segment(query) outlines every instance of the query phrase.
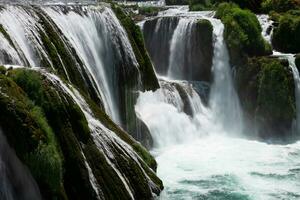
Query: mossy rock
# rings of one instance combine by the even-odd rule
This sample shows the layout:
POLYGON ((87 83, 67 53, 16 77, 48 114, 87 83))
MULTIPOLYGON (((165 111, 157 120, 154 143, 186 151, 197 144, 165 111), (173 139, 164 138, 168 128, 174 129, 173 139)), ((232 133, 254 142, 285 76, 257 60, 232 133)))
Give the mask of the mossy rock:
POLYGON ((279 20, 279 25, 274 29, 272 37, 272 44, 275 49, 281 52, 294 53, 296 53, 300 52, 300 36, 299 38, 300 32, 300 16, 297 16, 289 14, 284 14, 286 15, 281 16, 279 20))
POLYGON ((191 65, 194 66, 192 70, 192 76, 189 80, 205 81, 210 82, 211 78, 211 72, 213 56, 213 27, 210 21, 205 19, 201 19, 199 20, 198 20, 195 26, 195 34, 193 39, 191 40, 195 42, 193 46, 194 49, 191 50, 192 54, 192 57, 197 58, 199 59, 193 59, 195 63, 191 65))
MULTIPOLYGON (((59 142, 64 160, 64 170, 63 183, 66 195, 70 199, 80 199, 88 197, 90 199, 96 199, 96 194, 90 182, 87 168, 84 162, 88 162, 99 186, 99 192, 104 195, 106 199, 130 199, 128 192, 119 176, 107 161, 102 151, 97 148, 90 133, 88 125, 83 113, 73 100, 58 87, 38 72, 30 70, 20 69, 9 72, 9 76, 25 91, 30 99, 44 110, 47 120, 53 129, 59 142)), ((86 97, 99 120, 119 137, 131 146, 134 150, 141 158, 140 162, 141 166, 125 156, 118 146, 113 143, 109 144, 114 152, 116 165, 121 172, 126 175, 130 185, 134 188, 135 193, 134 196, 139 199, 148 198, 152 196, 150 187, 147 185, 149 181, 141 171, 140 166, 157 186, 157 195, 163 187, 161 182, 150 168, 156 169, 156 163, 153 157, 138 143, 112 121, 92 99, 86 97), (128 174, 131 170, 133 174, 128 174), (126 157, 126 161, 122 160, 126 157)))
POLYGON ((140 71, 142 76, 141 78, 145 90, 155 90, 160 87, 157 78, 155 74, 154 68, 152 64, 149 56, 145 47, 143 35, 140 29, 129 16, 125 14, 125 13, 120 6, 114 4, 113 3, 112 8, 115 14, 126 31, 136 57, 138 62, 140 71))
POLYGON ((5 75, 6 71, 7 71, 5 67, 4 66, 0 66, 0 73, 1 75, 5 75))
POLYGON ((230 60, 232 64, 237 66, 242 65, 247 62, 247 57, 259 56, 263 56, 272 54, 271 46, 264 40, 261 34, 262 29, 259 23, 255 14, 248 10, 243 10, 233 4, 225 3, 220 4, 216 13, 216 17, 220 18, 225 26, 224 35, 225 41, 226 41, 230 56, 230 60))
POLYGON ((60 149, 56 141, 56 138, 53 131, 48 122, 41 108, 37 106, 28 98, 26 93, 11 79, 3 75, 0 75, 0 84, 1 88, 0 97, 0 124, 2 127, 10 145, 15 149, 17 155, 24 164, 28 166, 33 176, 38 183, 43 196, 47 197, 49 195, 55 197, 64 196, 60 193, 63 180, 62 177, 63 172, 62 165, 62 157, 60 153, 60 149))
POLYGON ((278 139, 285 140, 289 138, 289 134, 291 130, 292 122, 295 118, 296 114, 295 96, 293 74, 286 61, 282 61, 278 59, 261 57, 262 58, 253 58, 249 59, 247 64, 243 67, 240 67, 237 72, 238 93, 241 99, 241 103, 249 118, 251 118, 253 123, 257 125, 260 138, 267 139, 267 140, 274 139, 278 139))

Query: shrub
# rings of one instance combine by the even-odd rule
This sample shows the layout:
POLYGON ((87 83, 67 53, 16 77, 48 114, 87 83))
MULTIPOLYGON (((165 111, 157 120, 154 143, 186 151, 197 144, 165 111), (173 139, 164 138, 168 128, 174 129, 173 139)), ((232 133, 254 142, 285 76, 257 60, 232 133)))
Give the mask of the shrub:
POLYGON ((139 7, 138 10, 139 14, 145 15, 148 16, 156 16, 161 9, 162 8, 157 7, 147 6, 143 7, 139 7))
POLYGON ((224 33, 224 37, 226 41, 229 51, 232 64, 240 64, 246 56, 256 56, 267 55, 272 53, 270 45, 264 40, 261 34, 261 28, 255 14, 248 10, 243 10, 237 7, 236 5, 227 3, 220 4, 216 13, 216 17, 220 18, 224 24, 225 28, 224 33))
POLYGON ((273 11, 280 12, 285 12, 289 10, 294 9, 300 6, 300 1, 298 0, 264 0, 261 5, 262 5, 262 11, 267 12, 273 11))
POLYGON ((263 63, 260 77, 259 82, 259 89, 258 102, 259 112, 263 113, 264 116, 271 118, 275 120, 283 120, 283 121, 287 120, 291 121, 295 116, 295 108, 294 89, 292 86, 294 85, 292 77, 288 67, 285 67, 277 61, 272 61, 267 63, 263 63))
POLYGON ((284 52, 296 53, 300 52, 300 16, 296 16, 288 14, 284 14, 286 15, 281 16, 279 21, 279 25, 274 30, 272 38, 272 43, 275 49, 279 51, 284 52))

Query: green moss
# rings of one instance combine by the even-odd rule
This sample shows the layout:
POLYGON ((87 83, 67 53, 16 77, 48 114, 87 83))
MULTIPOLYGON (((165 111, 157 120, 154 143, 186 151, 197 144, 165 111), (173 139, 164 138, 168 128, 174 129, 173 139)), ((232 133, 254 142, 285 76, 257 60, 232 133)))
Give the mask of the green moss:
POLYGON ((272 43, 275 49, 279 51, 284 52, 296 53, 300 52, 300 36, 299 38, 300 32, 300 16, 297 16, 289 14, 284 14, 286 15, 281 16, 279 20, 279 25, 274 30, 272 38, 272 43))
POLYGON ((270 117, 276 120, 283 119, 284 121, 288 120, 292 120, 295 116, 295 105, 294 88, 292 87, 294 84, 293 79, 289 70, 277 61, 272 61, 268 63, 263 63, 260 77, 259 82, 259 91, 258 100, 259 112, 263 113, 266 117, 270 117))
MULTIPOLYGON (((90 183, 89 178, 88 171, 85 165, 84 157, 81 152, 81 147, 80 143, 85 144, 91 137, 87 122, 79 107, 75 104, 71 98, 67 96, 44 77, 39 72, 30 70, 20 69, 10 71, 9 75, 27 94, 30 99, 43 110, 48 121, 54 131, 61 148, 61 155, 64 161, 63 169, 64 167, 63 182, 60 184, 65 186, 61 189, 69 199, 81 199, 83 198, 96 199, 96 195, 90 183)), ((56 178, 61 176, 56 176, 57 174, 53 172, 52 176, 46 177, 48 170, 52 168, 57 169, 57 162, 54 160, 45 161, 45 158, 53 153, 53 149, 52 146, 45 147, 39 144, 37 149, 27 156, 27 160, 29 161, 31 168, 41 167, 37 170, 37 176, 40 177, 45 173, 44 178, 52 183, 56 178), (38 163, 31 161, 33 157, 37 158, 38 163)), ((38 184, 43 187, 43 182, 38 184)), ((37 114, 37 121, 40 117, 37 114)), ((38 114, 40 111, 34 111, 38 114)), ((48 158, 54 158, 52 156, 48 158)))
POLYGON ((139 7, 138 10, 139 14, 149 16, 156 16, 161 9, 160 7, 146 6, 142 7, 139 7))
POLYGON ((29 168, 34 178, 36 179, 40 186, 43 194, 50 194, 54 196, 58 195, 62 182, 62 159, 60 155, 59 150, 54 134, 47 121, 40 107, 36 106, 27 96, 21 88, 13 81, 5 76, 0 75, 0 83, 1 87, 0 98, 0 108, 1 106, 0 122, 5 132, 11 146, 15 149, 18 156, 29 168), (47 171, 44 169, 47 165, 47 171))
POLYGON ((84 151, 90 166, 93 170, 93 172, 97 180, 101 187, 101 189, 106 199, 131 199, 126 189, 118 175, 112 167, 108 164, 104 155, 102 152, 100 152, 93 142, 91 142, 85 147, 84 151))
POLYGON ((197 11, 210 10, 214 10, 219 2, 220 1, 212 0, 189 0, 189 10, 192 11, 197 11))
MULTIPOLYGON (((40 30, 39 33, 43 44, 55 69, 56 69, 58 74, 62 79, 70 81, 73 84, 81 91, 83 91, 92 98, 96 102, 103 107, 102 101, 99 97, 93 86, 94 84, 87 75, 82 63, 75 50, 75 49, 68 47, 63 36, 59 35, 60 32, 58 28, 50 19, 46 17, 45 18, 46 14, 42 14, 44 11, 38 8, 35 8, 40 20, 41 25, 43 26, 43 30, 40 30)), ((44 66, 50 68, 50 63, 48 63, 47 59, 42 59, 44 66)))
POLYGON ((263 0, 262 4, 262 11, 266 12, 267 13, 271 11, 281 12, 285 12, 289 10, 296 9, 294 8, 300 7, 300 2, 297 0, 263 0))
POLYGON ((216 16, 221 19, 225 26, 224 35, 230 54, 231 62, 236 65, 240 65, 245 62, 248 56, 255 56, 268 55, 272 53, 270 45, 262 38, 260 25, 257 19, 255 14, 248 10, 243 10, 239 8, 233 4, 224 3, 220 4, 216 13, 216 16))
POLYGON ((139 68, 142 76, 141 79, 143 81, 143 85, 145 90, 154 90, 158 88, 159 88, 159 84, 155 74, 155 72, 149 56, 146 50, 142 33, 139 27, 135 24, 133 20, 123 12, 122 8, 114 4, 113 3, 112 8, 113 10, 120 22, 126 31, 136 57, 139 64, 139 68))
POLYGON ((87 98, 88 99, 86 99, 90 107, 95 115, 106 127, 112 131, 120 138, 132 147, 148 166, 154 170, 156 170, 157 164, 155 160, 151 154, 143 147, 138 143, 127 133, 123 130, 111 120, 109 116, 98 107, 92 100, 87 98))
POLYGON ((4 75, 6 72, 7 71, 5 67, 4 66, 0 66, 0 74, 4 75))
POLYGON ((256 122, 259 126, 259 135, 266 139, 275 138, 286 139, 287 134, 290 132, 291 124, 295 117, 295 103, 294 82, 292 73, 287 61, 273 58, 253 58, 249 59, 246 65, 238 69, 237 74, 237 87, 241 102, 244 109, 249 118, 256 122))

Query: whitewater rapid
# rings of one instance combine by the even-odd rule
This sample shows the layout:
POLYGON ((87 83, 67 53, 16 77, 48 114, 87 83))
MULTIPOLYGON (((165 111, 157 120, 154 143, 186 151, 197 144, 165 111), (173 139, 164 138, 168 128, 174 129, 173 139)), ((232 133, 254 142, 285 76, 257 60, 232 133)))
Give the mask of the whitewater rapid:
POLYGON ((198 199, 247 200, 300 199, 300 142, 288 145, 274 145, 247 139, 235 138, 231 132, 226 131, 213 114, 211 109, 201 105, 197 114, 193 117, 183 112, 180 107, 183 103, 174 91, 171 95, 166 95, 166 89, 161 89, 154 92, 149 91, 144 93, 141 93, 136 106, 136 111, 149 128, 154 140, 154 148, 152 152, 156 159, 158 164, 157 174, 164 181, 165 189, 159 198, 163 200, 174 199, 198 199), (170 97, 176 98, 171 101, 170 97))
MULTIPOLYGON (((195 17, 204 17, 211 21, 214 28, 214 54, 212 71, 214 78, 208 102, 204 101, 190 83, 173 79, 180 77, 175 75, 169 65, 168 77, 160 78, 161 89, 154 92, 148 91, 140 94, 135 108, 136 112, 149 128, 154 141, 152 152, 158 163, 157 173, 164 183, 165 189, 159 198, 163 200, 173 199, 228 200, 271 200, 284 199, 289 200, 300 199, 300 142, 287 145, 275 145, 257 141, 246 137, 243 127, 243 115, 238 98, 234 87, 228 53, 223 38, 223 32, 224 28, 221 22, 201 13, 192 12, 185 16, 182 8, 166 11, 158 15, 175 16, 180 16, 183 23, 179 22, 176 29, 185 28, 189 28, 195 17), (186 110, 194 110, 190 113, 186 110)), ((179 31, 176 39, 176 30, 171 38, 169 63, 173 63, 172 67, 181 64, 173 60, 177 55, 185 53, 183 48, 174 48, 175 45, 184 46, 183 31, 179 31), (177 50, 181 52, 171 52, 177 50)), ((267 33, 267 27, 263 27, 264 35, 269 42, 271 37, 267 33)), ((261 20, 269 23, 265 15, 261 20)))

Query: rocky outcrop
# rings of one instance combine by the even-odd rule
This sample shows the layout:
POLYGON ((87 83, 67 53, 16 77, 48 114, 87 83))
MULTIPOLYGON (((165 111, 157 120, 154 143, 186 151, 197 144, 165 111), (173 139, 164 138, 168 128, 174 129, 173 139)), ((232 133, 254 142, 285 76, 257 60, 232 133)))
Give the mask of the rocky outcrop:
POLYGON ((270 58, 262 57, 260 58, 252 58, 248 60, 247 64, 242 67, 239 67, 236 74, 238 95, 239 94, 242 106, 247 114, 247 118, 255 125, 260 137, 267 140, 287 140, 291 131, 292 123, 296 116, 295 94, 295 89, 292 71, 290 70, 287 60, 280 60, 276 58, 270 58))
POLYGON ((211 79, 211 72, 213 52, 213 28, 210 22, 204 19, 186 18, 172 17, 164 17, 146 21, 143 28, 147 48, 157 71, 161 75, 168 75, 174 78, 192 81, 204 81, 209 82, 211 79))
POLYGON ((173 34, 177 26, 179 21, 179 17, 166 17, 162 18, 157 18, 150 20, 145 21, 143 28, 143 33, 145 40, 146 47, 152 60, 156 70, 159 74, 163 75, 167 74, 168 69, 169 65, 170 47, 173 34))

